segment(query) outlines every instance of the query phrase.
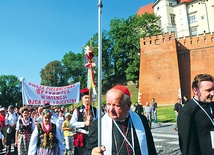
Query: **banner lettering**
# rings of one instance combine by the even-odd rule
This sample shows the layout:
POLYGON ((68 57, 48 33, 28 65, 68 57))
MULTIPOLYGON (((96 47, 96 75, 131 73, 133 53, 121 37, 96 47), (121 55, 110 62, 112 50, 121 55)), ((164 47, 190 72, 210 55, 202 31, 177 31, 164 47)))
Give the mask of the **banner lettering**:
POLYGON ((48 103, 51 105, 61 105, 70 104, 79 103, 80 95, 80 82, 71 85, 60 87, 54 87, 46 86, 35 84, 31 82, 28 82, 24 79, 22 79, 22 92, 23 104, 26 105, 43 105, 48 103))

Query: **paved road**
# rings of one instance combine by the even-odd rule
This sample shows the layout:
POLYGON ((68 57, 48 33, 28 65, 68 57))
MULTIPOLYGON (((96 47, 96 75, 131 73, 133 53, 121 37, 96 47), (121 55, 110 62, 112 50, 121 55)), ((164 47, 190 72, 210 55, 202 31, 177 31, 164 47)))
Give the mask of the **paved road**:
POLYGON ((151 129, 155 144, 158 155, 182 155, 179 148, 178 135, 177 131, 176 131, 173 129, 174 123, 161 123, 159 124, 152 124, 152 128, 151 129))

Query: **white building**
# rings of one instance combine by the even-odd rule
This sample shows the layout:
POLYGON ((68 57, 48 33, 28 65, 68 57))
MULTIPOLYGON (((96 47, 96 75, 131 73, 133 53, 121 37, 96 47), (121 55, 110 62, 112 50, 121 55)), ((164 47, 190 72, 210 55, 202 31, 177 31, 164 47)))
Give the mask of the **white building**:
MULTIPOLYGON (((206 33, 214 32, 214 0, 156 0, 153 4, 154 13, 159 16, 161 17, 161 19, 160 24, 162 28, 164 33, 166 33, 166 32, 170 33, 174 31, 177 38, 181 37, 190 36, 206 33)), ((143 7, 138 10, 143 9, 143 7)))

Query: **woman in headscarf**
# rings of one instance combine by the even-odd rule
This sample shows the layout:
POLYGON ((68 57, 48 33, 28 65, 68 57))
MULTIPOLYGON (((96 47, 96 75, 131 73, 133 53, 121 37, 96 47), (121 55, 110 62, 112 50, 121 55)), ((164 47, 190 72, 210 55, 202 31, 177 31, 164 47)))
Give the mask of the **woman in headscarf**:
POLYGON ((52 123, 51 124, 51 119, 52 113, 49 109, 45 109, 42 113, 42 121, 41 123, 37 125, 32 134, 30 142, 29 147, 28 155, 62 155, 64 150, 65 150, 65 146, 63 144, 63 140, 61 136, 60 131, 56 125, 52 123))

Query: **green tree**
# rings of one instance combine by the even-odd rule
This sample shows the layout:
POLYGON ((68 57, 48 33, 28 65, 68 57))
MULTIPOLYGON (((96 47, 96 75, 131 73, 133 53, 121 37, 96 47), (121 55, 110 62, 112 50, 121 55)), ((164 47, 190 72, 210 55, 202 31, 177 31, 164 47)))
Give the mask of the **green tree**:
POLYGON ((134 17, 135 23, 134 21, 133 26, 135 30, 135 31, 138 35, 138 36, 142 38, 143 37, 152 36, 157 35, 163 32, 163 31, 160 26, 160 16, 156 16, 155 14, 144 13, 146 14, 140 15, 142 16, 135 15, 134 17))
POLYGON ((160 17, 156 16, 157 15, 145 13, 144 15, 140 16, 136 15, 134 16, 130 16, 127 20, 121 19, 115 19, 111 20, 110 27, 109 35, 112 40, 112 57, 113 61, 112 61, 114 68, 114 76, 118 79, 117 83, 124 83, 128 81, 130 81, 137 82, 139 77, 139 73, 140 55, 139 57, 140 49, 140 43, 139 41, 141 37, 156 35, 161 33, 162 31, 160 27, 159 28, 159 23, 160 17))
POLYGON ((45 68, 40 71, 41 83, 42 85, 51 86, 57 87, 58 86, 63 86, 68 85, 68 80, 65 75, 65 70, 64 66, 63 66, 61 61, 56 60, 54 61, 53 61, 49 63, 45 66, 45 68))
MULTIPOLYGON (((87 69, 84 65, 88 62, 87 61, 85 57, 84 49, 83 48, 82 53, 78 53, 76 54, 71 51, 65 54, 62 60, 63 63, 66 71, 66 76, 70 79, 72 83, 79 82, 81 83, 81 87, 86 87, 87 85, 87 69)), ((110 51, 111 46, 111 42, 107 31, 103 31, 102 38, 102 77, 103 79, 107 77, 111 74, 112 74, 112 63, 111 65, 112 60, 110 59, 112 59, 110 51)), ((98 61, 98 35, 97 33, 90 39, 89 39, 85 46, 85 47, 88 46, 92 48, 94 52, 93 62, 97 65, 98 61)), ((97 66, 93 68, 95 72, 95 84, 97 84, 98 68, 97 66)))
POLYGON ((10 105, 14 105, 14 106, 18 105, 22 105, 21 83, 19 79, 16 76, 12 75, 1 75, 0 78, 0 99, 1 103, 0 104, 5 107, 8 107, 10 105))
POLYGON ((87 75, 87 70, 84 63, 84 53, 78 53, 76 54, 71 51, 67 53, 63 56, 62 62, 64 65, 66 78, 70 80, 70 83, 74 83, 79 82, 81 83, 81 87, 86 87, 87 75))
MULTIPOLYGON (((105 78, 112 74, 113 74, 112 55, 111 51, 112 47, 112 42, 109 35, 107 31, 104 30, 102 33, 102 77, 105 78)), ((95 53, 95 57, 96 57, 100 56, 98 54, 98 34, 95 34, 92 39, 92 46, 95 48, 93 48, 95 53)))
MULTIPOLYGON (((112 52, 111 54, 112 48, 112 42, 109 35, 107 31, 104 30, 102 33, 102 75, 101 75, 103 80, 102 82, 102 86, 103 90, 106 90, 110 88, 114 83, 109 81, 108 80, 110 76, 114 73, 112 61, 112 52)), ((95 57, 97 58, 94 62, 96 61, 98 65, 98 56, 99 58, 98 51, 98 34, 94 34, 96 35, 93 35, 92 40, 89 40, 86 45, 94 47, 93 48, 95 57), (93 42, 90 42, 91 41, 93 42)), ((94 68, 95 72, 95 83, 97 83, 98 71, 98 67, 99 66, 96 67, 94 68)))
POLYGON ((127 61, 128 56, 128 52, 125 46, 126 46, 126 41, 128 34, 128 28, 125 20, 123 19, 112 19, 110 25, 110 29, 109 33, 112 41, 112 52, 111 50, 112 58, 113 58, 112 61, 114 71, 114 75, 117 80, 118 78, 118 83, 122 83, 126 81, 125 71, 128 66, 127 61))

